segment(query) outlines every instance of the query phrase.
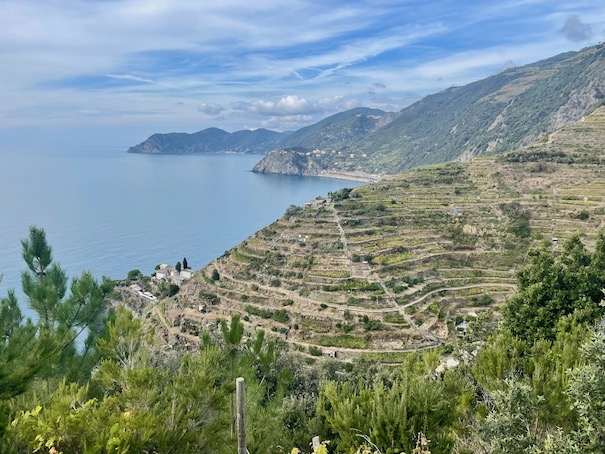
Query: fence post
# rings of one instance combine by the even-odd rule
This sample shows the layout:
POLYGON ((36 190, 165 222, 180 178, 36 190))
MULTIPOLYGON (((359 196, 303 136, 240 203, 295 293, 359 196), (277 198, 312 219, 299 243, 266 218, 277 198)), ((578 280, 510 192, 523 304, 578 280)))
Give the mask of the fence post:
POLYGON ((237 413, 237 423, 238 445, 238 454, 247 454, 246 442, 245 419, 245 397, 244 378, 240 377, 236 379, 236 391, 237 413))

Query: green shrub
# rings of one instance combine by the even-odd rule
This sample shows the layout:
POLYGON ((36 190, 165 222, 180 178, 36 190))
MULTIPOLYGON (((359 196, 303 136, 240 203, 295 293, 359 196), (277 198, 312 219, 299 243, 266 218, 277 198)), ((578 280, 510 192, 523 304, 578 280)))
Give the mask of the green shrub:
POLYGON ((313 356, 322 356, 322 350, 319 348, 315 346, 309 346, 309 353, 313 356))
POLYGON ((581 210, 576 216, 577 219, 582 220, 584 221, 589 219, 590 215, 588 211, 584 210, 581 210))

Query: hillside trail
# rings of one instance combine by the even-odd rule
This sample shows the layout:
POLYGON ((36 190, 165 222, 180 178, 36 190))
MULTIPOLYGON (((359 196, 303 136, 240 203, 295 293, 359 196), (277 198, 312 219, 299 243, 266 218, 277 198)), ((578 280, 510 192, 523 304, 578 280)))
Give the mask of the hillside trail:
POLYGON ((298 345, 307 348, 312 347, 328 349, 341 353, 396 353, 411 352, 435 348, 443 343, 440 342, 433 342, 425 345, 415 346, 410 346, 399 349, 362 349, 343 347, 339 347, 323 346, 293 339, 287 339, 286 342, 294 345, 298 345))
MULTIPOLYGON (((328 208, 332 215, 338 231, 343 252, 346 259, 350 278, 365 279, 370 283, 378 283, 383 290, 385 296, 384 300, 388 303, 390 307, 372 308, 354 307, 349 305, 324 302, 301 296, 298 291, 256 283, 259 289, 269 295, 281 295, 302 305, 302 313, 308 313, 308 315, 322 316, 322 310, 318 304, 322 303, 323 308, 330 308, 338 312, 348 311, 362 315, 380 315, 397 313, 404 318, 410 329, 425 339, 434 339, 427 326, 417 325, 411 314, 406 313, 406 308, 422 303, 433 295, 445 292, 450 292, 497 286, 515 289, 517 285, 510 283, 494 282, 471 284, 453 287, 444 287, 435 289, 415 298, 413 294, 425 288, 428 283, 424 283, 417 287, 408 289, 402 294, 412 296, 412 300, 404 304, 398 304, 397 296, 378 273, 385 271, 390 266, 373 269, 368 263, 353 261, 353 254, 350 247, 340 214, 332 201, 328 208)), ((245 289, 250 288, 251 283, 237 278, 228 272, 221 260, 217 260, 215 264, 222 279, 232 281, 238 288, 237 293, 245 294, 245 289)), ((469 251, 450 251, 448 252, 429 254, 408 261, 424 260, 446 254, 465 254, 469 251)), ((260 308, 267 309, 264 305, 249 301, 245 303, 260 308)), ((240 303, 231 300, 232 304, 240 303)))
POLYGON ((334 217, 340 236, 340 241, 343 246, 343 250, 348 260, 349 273, 352 278, 354 274, 354 267, 353 256, 348 245, 346 234, 342 225, 342 221, 338 212, 333 202, 331 202, 329 207, 334 217))
MULTIPOLYGON (((349 261, 349 272, 351 277, 355 277, 355 268, 352 254, 350 250, 346 236, 346 233, 342 225, 342 220, 333 202, 331 202, 330 207, 337 225, 340 235, 341 242, 343 245, 343 249, 349 261)), ((373 281, 379 283, 385 294, 390 305, 394 308, 399 308, 394 292, 385 284, 384 280, 367 265, 368 271, 364 273, 368 282, 372 282, 373 281)), ((417 326, 413 321, 410 315, 401 310, 400 313, 404 318, 411 329, 421 336, 425 337, 429 334, 427 330, 417 326)))
MULTIPOLYGON (((329 307, 339 310, 349 310, 356 313, 374 314, 391 313, 399 312, 406 317, 405 309, 423 301, 430 296, 437 293, 447 291, 445 292, 498 286, 511 288, 513 290, 517 288, 516 284, 499 282, 491 282, 487 283, 480 283, 454 287, 444 287, 433 290, 407 303, 401 305, 396 303, 394 307, 380 308, 366 308, 340 304, 330 303, 322 303, 329 307)), ((296 301, 313 305, 318 305, 319 301, 303 297, 294 291, 257 283, 258 288, 273 293, 279 293, 296 301)), ((249 282, 239 279, 233 276, 224 269, 218 260, 215 264, 217 269, 222 277, 246 287, 250 286, 249 282)), ((393 291, 382 282, 387 291, 394 297, 393 291)), ((255 305, 254 303, 248 302, 247 304, 255 305)))

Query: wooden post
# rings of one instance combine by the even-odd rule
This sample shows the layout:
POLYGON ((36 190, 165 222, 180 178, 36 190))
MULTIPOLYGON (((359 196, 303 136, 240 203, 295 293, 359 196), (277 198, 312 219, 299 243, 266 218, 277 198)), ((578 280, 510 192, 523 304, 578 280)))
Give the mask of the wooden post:
POLYGON ((247 454, 246 442, 245 419, 245 397, 244 378, 240 377, 236 379, 236 391, 237 413, 237 423, 238 445, 238 454, 247 454))

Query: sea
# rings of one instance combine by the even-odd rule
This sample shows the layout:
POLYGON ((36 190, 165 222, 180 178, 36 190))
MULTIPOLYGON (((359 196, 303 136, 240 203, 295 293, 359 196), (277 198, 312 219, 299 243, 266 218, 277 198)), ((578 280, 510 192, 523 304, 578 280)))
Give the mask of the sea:
POLYGON ((10 289, 15 289, 25 316, 33 316, 20 289, 20 274, 26 267, 21 255, 21 239, 27 237, 30 225, 44 228, 53 252, 53 258, 73 277, 88 269, 97 277, 108 276, 113 279, 124 279, 129 270, 138 269, 148 276, 159 263, 173 264, 186 258, 190 268, 199 269, 258 230, 278 219, 290 205, 298 205, 344 187, 355 187, 362 183, 326 178, 255 174, 250 171, 262 156, 233 154, 159 155, 129 154, 119 148, 37 149, 0 148, 0 272, 3 276, 0 286, 0 298, 10 289))

